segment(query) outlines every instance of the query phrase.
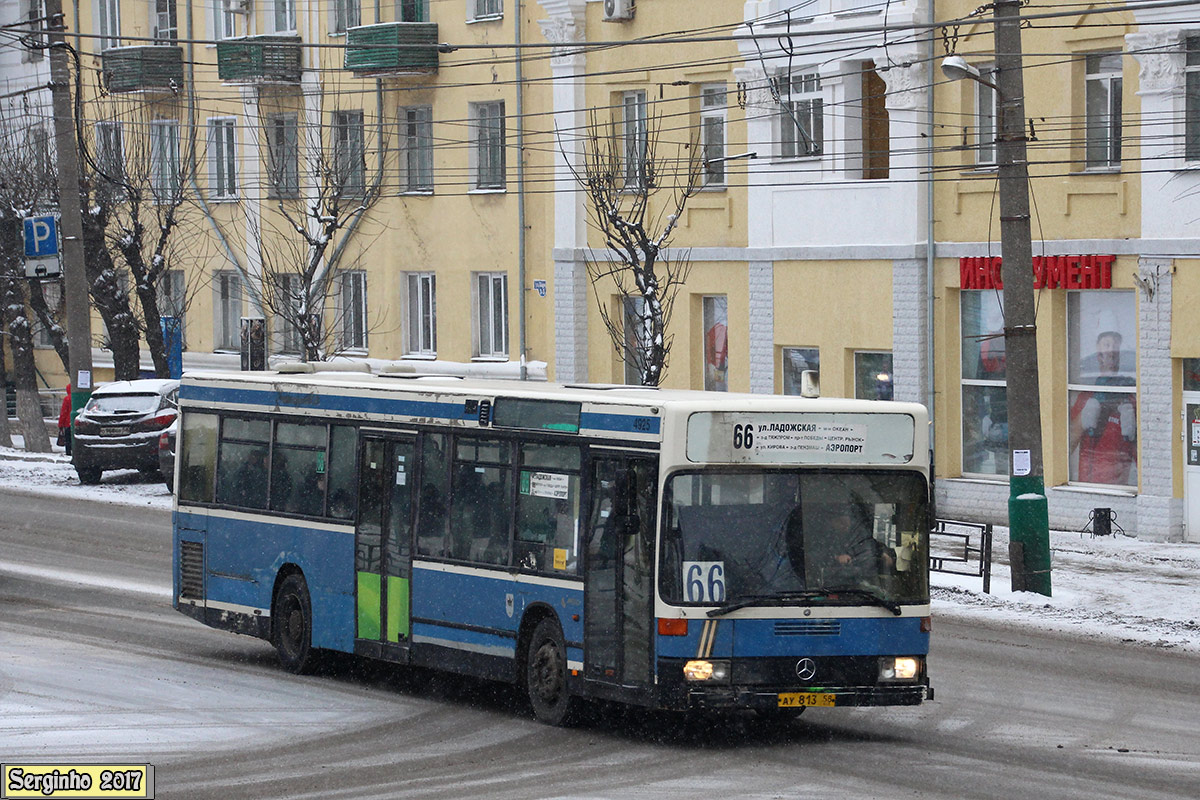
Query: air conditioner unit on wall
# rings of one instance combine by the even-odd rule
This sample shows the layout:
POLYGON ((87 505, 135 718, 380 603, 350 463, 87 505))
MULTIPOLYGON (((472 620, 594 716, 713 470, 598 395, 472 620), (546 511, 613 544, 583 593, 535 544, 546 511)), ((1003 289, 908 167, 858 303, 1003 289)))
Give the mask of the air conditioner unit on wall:
POLYGON ((604 12, 603 17, 604 21, 622 21, 633 20, 635 11, 634 0, 604 0, 604 12))

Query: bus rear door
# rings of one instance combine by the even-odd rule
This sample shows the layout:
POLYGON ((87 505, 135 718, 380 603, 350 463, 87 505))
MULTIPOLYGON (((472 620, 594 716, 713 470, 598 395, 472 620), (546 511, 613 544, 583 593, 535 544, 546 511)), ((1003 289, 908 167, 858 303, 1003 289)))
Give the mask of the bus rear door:
POLYGON ((360 441, 359 498, 356 532, 356 653, 394 661, 407 661, 411 630, 410 607, 412 519, 416 437, 364 434, 360 441))

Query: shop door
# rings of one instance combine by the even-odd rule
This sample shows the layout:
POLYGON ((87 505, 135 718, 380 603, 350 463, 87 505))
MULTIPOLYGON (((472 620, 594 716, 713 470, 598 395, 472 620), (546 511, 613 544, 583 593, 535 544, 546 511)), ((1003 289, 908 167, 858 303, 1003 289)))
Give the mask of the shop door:
POLYGON ((652 672, 653 549, 657 487, 656 459, 641 456, 603 454, 592 461, 590 503, 587 532, 585 595, 585 674, 588 678, 627 686, 644 685, 650 681, 652 672))
POLYGON ((1185 396, 1184 442, 1185 512, 1185 540, 1192 542, 1200 542, 1200 396, 1185 396))
POLYGON ((398 438, 367 435, 360 442, 360 470, 359 511, 356 529, 356 602, 357 614, 356 653, 394 660, 405 660, 410 636, 410 600, 413 472, 416 439, 409 437, 398 438))

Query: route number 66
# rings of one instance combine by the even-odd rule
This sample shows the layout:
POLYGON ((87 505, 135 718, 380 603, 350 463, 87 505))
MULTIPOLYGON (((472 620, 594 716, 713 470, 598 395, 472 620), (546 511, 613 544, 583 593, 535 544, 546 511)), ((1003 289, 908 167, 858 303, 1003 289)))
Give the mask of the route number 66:
POLYGON ((686 602, 723 603, 726 595, 724 562, 720 561, 686 561, 682 564, 686 602))
POLYGON ((753 448, 754 434, 754 428, 753 424, 735 424, 733 427, 733 450, 744 449, 749 450, 753 448))

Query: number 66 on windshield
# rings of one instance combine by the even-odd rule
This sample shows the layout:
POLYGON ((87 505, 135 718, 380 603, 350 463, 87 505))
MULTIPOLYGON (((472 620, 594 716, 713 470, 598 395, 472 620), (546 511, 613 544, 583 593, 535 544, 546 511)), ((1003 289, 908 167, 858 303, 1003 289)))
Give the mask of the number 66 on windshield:
POLYGON ((723 604, 726 596, 724 561, 685 561, 682 566, 683 570, 685 591, 688 602, 723 604))

